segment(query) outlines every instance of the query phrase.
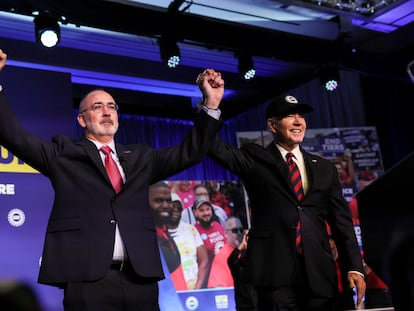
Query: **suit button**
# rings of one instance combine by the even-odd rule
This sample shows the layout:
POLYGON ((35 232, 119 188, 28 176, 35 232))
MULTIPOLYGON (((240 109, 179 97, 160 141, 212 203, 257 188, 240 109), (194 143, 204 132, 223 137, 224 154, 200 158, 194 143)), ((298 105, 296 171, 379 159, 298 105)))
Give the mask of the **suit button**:
POLYGON ((115 224, 117 222, 115 220, 111 220, 110 222, 111 224, 115 224))

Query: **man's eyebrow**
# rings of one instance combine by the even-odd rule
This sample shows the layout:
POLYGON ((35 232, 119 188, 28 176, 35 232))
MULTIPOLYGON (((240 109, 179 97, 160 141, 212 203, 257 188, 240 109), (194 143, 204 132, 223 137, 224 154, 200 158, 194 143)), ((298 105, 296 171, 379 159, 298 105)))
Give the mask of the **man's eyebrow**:
MULTIPOLYGON (((95 102, 92 104, 104 104, 104 102, 102 101, 97 101, 99 102, 95 102)), ((107 104, 114 104, 116 103, 112 101, 108 101, 110 102, 107 102, 107 104)))

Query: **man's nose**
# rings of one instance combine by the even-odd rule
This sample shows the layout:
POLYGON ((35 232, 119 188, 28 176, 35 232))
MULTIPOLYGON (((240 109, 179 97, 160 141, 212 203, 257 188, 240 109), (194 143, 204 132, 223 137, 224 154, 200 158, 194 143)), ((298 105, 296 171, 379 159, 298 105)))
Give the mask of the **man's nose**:
POLYGON ((292 122, 296 125, 302 125, 303 123, 303 119, 299 117, 295 117, 294 122, 292 122))
POLYGON ((163 199, 162 204, 164 207, 169 207, 170 206, 170 202, 168 200, 164 200, 163 199))
POLYGON ((103 113, 107 115, 109 115, 111 111, 111 110, 107 105, 103 105, 102 108, 103 113))

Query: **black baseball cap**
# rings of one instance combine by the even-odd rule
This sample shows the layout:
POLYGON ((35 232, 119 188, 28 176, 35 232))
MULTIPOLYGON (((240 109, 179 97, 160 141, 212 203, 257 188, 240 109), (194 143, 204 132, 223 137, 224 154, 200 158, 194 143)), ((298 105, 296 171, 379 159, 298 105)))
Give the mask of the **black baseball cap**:
POLYGON ((195 200, 193 205, 192 208, 193 210, 198 209, 201 205, 206 204, 208 204, 212 209, 213 207, 212 203, 208 200, 207 200, 204 198, 199 198, 195 200))
POLYGON ((309 113, 313 111, 313 107, 308 104, 299 102, 294 96, 290 95, 282 96, 273 99, 268 105, 266 111, 266 118, 277 117, 283 116, 292 113, 309 113))

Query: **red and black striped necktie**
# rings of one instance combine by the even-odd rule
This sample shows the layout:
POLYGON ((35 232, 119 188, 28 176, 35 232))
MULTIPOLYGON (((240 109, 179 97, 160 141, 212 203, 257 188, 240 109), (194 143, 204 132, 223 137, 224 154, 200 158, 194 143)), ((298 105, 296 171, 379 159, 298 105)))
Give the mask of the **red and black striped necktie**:
POLYGON ((303 198, 303 190, 301 177, 300 172, 298 167, 293 159, 294 155, 290 152, 286 154, 286 162, 288 166, 289 172, 289 176, 295 193, 299 201, 303 198))
MULTIPOLYGON (((292 184, 295 193, 299 201, 303 198, 304 193, 303 190, 301 177, 299 169, 297 165, 293 159, 294 155, 291 153, 289 151, 286 155, 286 163, 288 167, 290 180, 292 184)), ((298 253, 302 254, 303 250, 302 248, 302 244, 301 227, 300 221, 298 221, 296 231, 296 249, 298 253)))

